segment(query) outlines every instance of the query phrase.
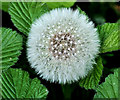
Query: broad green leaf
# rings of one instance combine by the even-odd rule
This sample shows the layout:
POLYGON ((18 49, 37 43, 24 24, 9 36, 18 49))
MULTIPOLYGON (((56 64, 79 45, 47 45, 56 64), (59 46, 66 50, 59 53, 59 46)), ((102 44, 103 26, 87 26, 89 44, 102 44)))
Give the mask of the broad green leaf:
MULTIPOLYGON (((36 19, 38 18, 43 14, 48 11, 47 6, 45 3, 37 2, 24 2, 27 0, 22 0, 22 2, 12 2, 10 5, 9 13, 11 17, 11 19, 14 24, 19 30, 20 31, 22 32, 27 36, 30 30, 31 25, 35 20, 36 19)), ((33 1, 35 0, 31 0, 33 1)))
POLYGON ((12 31, 12 29, 6 28, 0 28, 0 46, 1 50, 0 48, 2 55, 1 53, 0 60, 0 69, 6 69, 13 65, 17 62, 18 58, 18 57, 21 53, 21 51, 20 51, 22 48, 22 36, 17 33, 16 31, 12 31))
POLYGON ((110 74, 109 76, 105 78, 105 82, 99 85, 99 86, 96 90, 97 92, 94 97, 95 98, 112 98, 110 99, 115 98, 113 99, 118 98, 118 70, 117 70, 113 73, 115 74, 110 74))
POLYGON ((98 30, 101 42, 101 53, 103 53, 119 50, 120 48, 120 37, 119 39, 120 34, 120 30, 118 28, 118 23, 106 23, 106 24, 99 26, 98 25, 98 30))
POLYGON ((32 79, 29 78, 29 74, 27 72, 23 71, 20 69, 14 69, 10 68, 9 70, 3 72, 2 75, 1 80, 2 78, 1 82, 2 86, 2 98, 12 98, 10 99, 15 98, 13 99, 17 98, 22 99, 29 98, 33 99, 31 98, 37 98, 42 99, 46 98, 47 94, 48 94, 48 90, 39 82, 41 81, 36 78, 32 79))
POLYGON ((96 62, 97 62, 96 66, 95 64, 93 70, 92 69, 90 73, 89 71, 89 74, 84 78, 80 80, 79 84, 80 86, 85 88, 86 89, 95 89, 98 85, 100 80, 100 76, 101 78, 103 68, 102 61, 101 57, 98 57, 96 62))
POLYGON ((6 12, 8 12, 8 10, 10 2, 1 2, 1 4, 0 9, 6 12))

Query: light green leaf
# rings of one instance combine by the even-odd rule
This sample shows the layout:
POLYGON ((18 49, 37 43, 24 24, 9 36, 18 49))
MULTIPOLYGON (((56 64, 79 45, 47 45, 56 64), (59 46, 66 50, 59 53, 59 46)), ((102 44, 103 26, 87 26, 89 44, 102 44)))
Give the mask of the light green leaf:
POLYGON ((97 86, 98 86, 100 80, 100 76, 101 78, 103 68, 102 61, 101 57, 98 57, 96 62, 97 62, 96 66, 95 64, 93 70, 92 69, 90 73, 89 71, 89 74, 84 78, 80 80, 79 84, 80 86, 85 88, 86 89, 95 89, 96 87, 97 86))
POLYGON ((98 27, 98 31, 100 36, 101 44, 101 53, 103 53, 119 50, 120 48, 120 37, 119 39, 120 34, 120 30, 118 28, 118 23, 106 23, 106 24, 99 26, 98 27))
POLYGON ((95 98, 115 98, 113 99, 118 98, 118 69, 117 72, 116 70, 114 74, 110 74, 109 76, 105 78, 105 82, 99 85, 99 86, 96 90, 97 92, 94 97, 95 98))
POLYGON ((12 29, 0 28, 0 48, 2 55, 1 53, 0 60, 0 69, 6 69, 13 65, 17 62, 18 58, 18 57, 21 53, 21 51, 20 51, 22 48, 22 36, 17 33, 16 31, 12 31, 12 29))
POLYGON ((68 1, 64 0, 49 0, 49 3, 48 0, 41 0, 41 1, 46 3, 48 7, 52 9, 55 8, 66 7, 70 7, 74 5, 74 3, 78 0, 66 0, 68 1))
MULTIPOLYGON (((44 4, 46 3, 36 2, 12 2, 10 5, 9 14, 11 15, 11 19, 14 24, 19 30, 20 31, 22 32, 27 36, 30 30, 31 25, 35 20, 36 19, 38 18, 43 14, 48 11, 47 7, 48 6, 44 4)), ((23 0, 21 1, 25 1, 27 0, 23 0)), ((35 0, 31 0, 33 1, 35 0)))
POLYGON ((54 8, 65 7, 69 7, 73 6, 76 1, 76 0, 71 1, 73 2, 46 2, 46 4, 47 4, 49 8, 53 9, 54 8))
POLYGON ((34 79, 30 79, 28 73, 24 71, 23 71, 20 69, 14 69, 10 68, 10 69, 5 72, 5 70, 2 74, 2 81, 1 79, 2 87, 2 97, 5 98, 20 98, 18 99, 23 98, 21 99, 28 98, 37 98, 42 99, 46 98, 47 94, 48 94, 48 90, 39 82, 41 81, 36 78, 34 79))

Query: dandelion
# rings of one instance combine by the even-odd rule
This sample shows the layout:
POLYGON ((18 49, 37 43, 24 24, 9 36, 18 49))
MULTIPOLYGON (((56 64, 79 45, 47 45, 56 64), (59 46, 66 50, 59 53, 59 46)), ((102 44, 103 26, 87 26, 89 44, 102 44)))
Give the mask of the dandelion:
POLYGON ((34 68, 39 75, 44 79, 48 80, 52 82, 56 82, 64 84, 73 82, 85 77, 93 67, 92 67, 95 62, 95 59, 99 52, 99 45, 100 47, 99 41, 98 34, 94 25, 91 21, 89 21, 85 15, 81 14, 80 14, 78 10, 73 11, 72 9, 63 8, 51 10, 50 12, 46 13, 43 15, 32 24, 30 34, 29 32, 28 42, 27 47, 28 45, 27 52, 27 56, 32 68, 34 68))

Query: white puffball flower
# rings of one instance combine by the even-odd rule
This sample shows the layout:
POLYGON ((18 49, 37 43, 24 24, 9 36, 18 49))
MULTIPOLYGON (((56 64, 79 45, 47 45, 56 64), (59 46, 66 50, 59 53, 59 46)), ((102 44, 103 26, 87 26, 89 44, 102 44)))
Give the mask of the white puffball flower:
POLYGON ((99 52, 100 43, 98 35, 97 30, 98 29, 94 28, 94 24, 90 21, 88 19, 85 15, 81 14, 80 14, 78 10, 73 11, 72 9, 62 8, 58 8, 44 14, 33 23, 28 37, 27 50, 27 56, 32 68, 36 69, 35 70, 42 78, 51 82, 56 82, 64 84, 67 83, 71 83, 79 80, 80 79, 85 77, 93 67, 93 64, 95 64, 95 59, 97 56, 99 52))

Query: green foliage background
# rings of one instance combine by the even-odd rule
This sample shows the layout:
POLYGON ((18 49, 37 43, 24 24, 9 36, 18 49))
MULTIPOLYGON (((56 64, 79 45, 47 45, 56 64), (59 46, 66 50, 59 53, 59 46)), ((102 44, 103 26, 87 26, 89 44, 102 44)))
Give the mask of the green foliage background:
POLYGON ((120 5, 117 3, 85 3, 65 2, 24 2, 26 0, 22 0, 23 2, 4 2, 0 8, 2 12, 8 14, 6 15, 11 17, 8 20, 12 22, 12 27, 8 26, 9 27, 4 27, 7 22, 3 23, 3 27, 0 28, 0 46, 1 50, 0 54, 2 54, 0 57, 0 69, 2 72, 0 82, 2 85, 0 88, 2 91, 2 98, 34 98, 58 100, 60 99, 71 100, 77 98, 85 100, 96 98, 118 98, 118 83, 120 80, 118 76, 119 63, 117 62, 113 65, 109 59, 113 59, 117 60, 120 55, 120 19, 119 21, 120 15, 120 5), (101 42, 100 52, 93 69, 84 79, 80 79, 78 82, 71 84, 64 84, 66 85, 55 83, 51 83, 47 81, 43 80, 37 76, 34 70, 30 66, 27 60, 26 53, 26 42, 29 31, 32 23, 43 14, 55 8, 59 8, 61 7, 65 7, 69 8, 70 7, 74 9, 78 9, 80 13, 85 15, 92 20, 95 24, 98 30, 98 32, 101 42), (111 11, 111 14, 115 14, 113 18, 108 17, 113 15, 107 15, 107 11, 111 11))

